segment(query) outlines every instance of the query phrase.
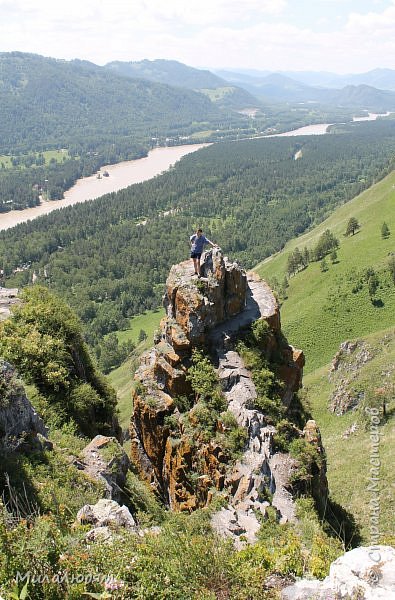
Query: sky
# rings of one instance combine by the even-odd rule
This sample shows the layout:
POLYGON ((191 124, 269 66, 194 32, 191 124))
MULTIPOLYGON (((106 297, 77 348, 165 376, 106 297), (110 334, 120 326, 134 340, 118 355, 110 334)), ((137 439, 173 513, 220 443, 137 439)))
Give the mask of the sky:
POLYGON ((100 65, 114 60, 133 61, 158 58, 176 60, 198 68, 219 69, 250 69, 274 71, 330 71, 338 73, 360 73, 376 68, 395 68, 395 0, 68 0, 64 3, 53 0, 0 0, 0 52, 16 51, 29 52, 68 60, 75 58, 88 60, 100 65))

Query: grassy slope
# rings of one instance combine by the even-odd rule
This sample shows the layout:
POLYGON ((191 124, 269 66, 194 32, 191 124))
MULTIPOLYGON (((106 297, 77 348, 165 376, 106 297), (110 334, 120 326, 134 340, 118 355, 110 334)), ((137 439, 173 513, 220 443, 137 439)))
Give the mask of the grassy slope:
POLYGON ((258 265, 255 270, 263 277, 269 281, 275 277, 281 282, 284 278, 288 254, 298 246, 301 250, 305 246, 312 248, 323 231, 329 228, 340 240, 337 265, 327 259, 329 271, 321 273, 319 263, 313 263, 304 271, 291 278, 287 300, 283 303, 281 311, 284 333, 293 344, 303 349, 306 356, 306 373, 327 363, 335 353, 341 341, 370 333, 391 326, 395 320, 395 289, 389 277, 382 277, 382 286, 377 295, 383 302, 382 308, 374 307, 369 298, 366 284, 360 293, 353 294, 351 290, 356 279, 357 273, 370 266, 383 270, 388 260, 388 252, 395 250, 395 172, 374 186, 338 209, 318 227, 286 244, 284 250, 258 265), (353 236, 345 239, 344 234, 348 220, 352 216, 356 217, 361 225, 361 230, 353 236), (381 225, 385 219, 392 233, 386 241, 381 238, 381 225))
POLYGON ((130 319, 130 329, 118 332, 118 337, 120 342, 124 342, 130 340, 137 344, 136 348, 131 357, 119 367, 111 372, 108 376, 110 382, 117 392, 120 423, 123 429, 128 427, 132 411, 131 394, 134 372, 138 365, 138 356, 153 345, 153 335, 155 330, 159 328, 159 323, 164 314, 164 309, 159 309, 155 311, 146 311, 143 315, 138 315, 130 319), (147 338, 144 342, 138 343, 138 336, 141 329, 146 332, 147 338))
MULTIPOLYGON (((369 503, 371 496, 368 490, 370 470, 370 424, 363 412, 350 411, 342 416, 338 416, 328 410, 327 405, 331 394, 335 387, 335 382, 328 378, 328 365, 306 376, 304 381, 314 416, 321 428, 328 461, 328 479, 332 498, 352 513, 361 527, 361 532, 365 542, 370 543, 369 526, 369 503), (356 422, 357 430, 347 438, 343 437, 344 432, 356 422)), ((363 338, 373 358, 359 369, 357 378, 351 381, 349 388, 363 389, 368 400, 365 405, 372 406, 377 388, 381 387, 385 381, 389 382, 389 378, 381 376, 383 372, 389 372, 393 383, 395 358, 395 328, 388 329, 363 338)), ((395 446, 395 432, 393 424, 393 415, 395 408, 395 398, 388 405, 388 421, 382 420, 379 455, 380 459, 380 531, 384 537, 394 535, 393 524, 393 516, 395 508, 395 500, 393 490, 393 457, 395 446)), ((340 375, 350 378, 351 370, 340 375)))
MULTIPOLYGON (((291 343, 303 349, 307 356, 306 375, 304 379, 313 414, 320 426, 328 458, 328 478, 332 497, 353 513, 361 528, 364 541, 369 544, 369 507, 370 495, 367 490, 369 471, 370 444, 368 423, 363 421, 361 413, 351 411, 342 416, 337 416, 328 411, 328 403, 335 384, 328 379, 329 363, 343 340, 362 337, 373 352, 374 358, 359 370, 355 381, 351 381, 351 386, 364 391, 367 397, 374 397, 374 391, 385 381, 381 373, 390 371, 390 382, 394 382, 395 344, 395 289, 389 277, 381 276, 381 287, 376 296, 384 302, 381 308, 372 305, 366 287, 354 295, 351 290, 357 272, 372 265, 376 270, 383 269, 387 261, 388 253, 395 250, 395 172, 382 181, 338 209, 324 222, 306 234, 289 242, 282 252, 268 259, 255 268, 263 278, 283 280, 288 254, 298 246, 311 248, 325 229, 331 229, 339 239, 338 263, 333 265, 327 258, 329 270, 322 274, 319 263, 313 263, 304 271, 291 278, 287 299, 283 304, 281 311, 283 329, 291 343), (355 216, 361 225, 359 233, 348 238, 343 235, 350 216, 355 216), (386 241, 381 238, 381 225, 385 219, 392 233, 386 241), (348 438, 343 438, 343 433, 356 421, 358 430, 348 438), (382 341, 386 334, 388 343, 382 341)), ((380 529, 384 537, 392 533, 394 502, 392 479, 392 468, 395 443, 392 405, 388 421, 381 426, 380 459, 381 496, 380 511, 380 529)))

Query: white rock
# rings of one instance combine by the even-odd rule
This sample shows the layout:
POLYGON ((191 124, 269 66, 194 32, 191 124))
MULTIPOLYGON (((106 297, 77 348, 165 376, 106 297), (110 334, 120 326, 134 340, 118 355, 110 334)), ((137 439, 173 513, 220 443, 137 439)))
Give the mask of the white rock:
POLYGON ((77 514, 77 522, 84 524, 89 523, 93 524, 95 528, 108 526, 116 528, 136 529, 136 524, 132 515, 126 506, 121 506, 115 501, 108 499, 101 499, 94 505, 86 505, 79 510, 77 514))
POLYGON ((282 595, 283 600, 320 600, 334 597, 338 600, 348 600, 352 598, 357 598, 361 600, 395 600, 395 549, 389 546, 371 546, 356 548, 344 554, 331 564, 329 576, 323 581, 313 580, 301 580, 283 590, 282 595))
POLYGON ((395 599, 395 549, 388 546, 372 546, 370 547, 361 547, 354 549, 342 556, 333 563, 330 568, 329 580, 336 591, 344 598, 347 594, 352 595, 353 591, 359 588, 364 590, 366 600, 386 600, 395 599))

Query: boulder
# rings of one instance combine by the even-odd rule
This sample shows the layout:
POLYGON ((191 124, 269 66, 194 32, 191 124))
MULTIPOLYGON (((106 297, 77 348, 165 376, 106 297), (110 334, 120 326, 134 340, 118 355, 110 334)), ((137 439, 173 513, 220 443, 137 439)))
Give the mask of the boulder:
POLYGON ((333 597, 339 600, 348 600, 352 598, 359 598, 363 600, 395 600, 395 549, 389 546, 380 546, 359 547, 347 552, 331 564, 329 576, 323 581, 313 580, 301 580, 283 589, 282 594, 283 600, 308 600, 313 599, 322 600, 333 597))
POLYGON ((235 547, 239 550, 246 546, 247 543, 251 544, 257 541, 256 535, 260 527, 260 523, 254 511, 250 510, 235 509, 233 506, 229 505, 214 514, 211 520, 211 525, 216 532, 223 537, 231 538, 235 547))
POLYGON ((132 515, 126 506, 121 506, 115 501, 107 499, 101 499, 94 505, 85 505, 77 512, 76 522, 81 525, 93 525, 93 528, 86 534, 86 540, 92 542, 98 541, 99 542, 112 543, 113 539, 113 534, 120 530, 125 529, 133 533, 138 533, 136 523, 132 515))

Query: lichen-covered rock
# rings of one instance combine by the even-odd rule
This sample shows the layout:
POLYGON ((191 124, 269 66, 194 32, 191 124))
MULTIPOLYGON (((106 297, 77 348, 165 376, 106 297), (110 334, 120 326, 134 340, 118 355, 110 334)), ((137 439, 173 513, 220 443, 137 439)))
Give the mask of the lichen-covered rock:
MULTIPOLYGON (((270 288, 254 273, 245 273, 236 263, 232 263, 217 249, 206 254, 202 267, 202 279, 194 278, 191 260, 172 267, 166 283, 165 305, 167 314, 161 322, 161 330, 155 341, 155 346, 144 355, 135 376, 137 385, 133 395, 134 411, 130 426, 131 458, 142 476, 158 491, 173 510, 190 511, 206 505, 212 496, 212 489, 232 491, 231 511, 236 511, 238 522, 258 522, 254 512, 266 513, 265 489, 273 498, 272 502, 282 520, 294 520, 294 504, 289 488, 296 461, 287 455, 281 456, 273 450, 274 427, 267 423, 262 413, 250 407, 257 395, 251 374, 236 351, 228 349, 227 345, 259 318, 268 323, 268 334, 264 349, 266 360, 279 360, 282 365, 278 375, 284 382, 283 402, 288 407, 292 401, 294 393, 300 386, 304 362, 303 353, 286 344, 281 333, 280 315, 277 302, 270 288), (203 343, 211 352, 228 406, 240 426, 248 430, 248 438, 244 454, 229 475, 223 451, 218 444, 200 440, 193 446, 185 433, 174 398, 181 397, 194 398, 188 377, 193 348, 203 343), (170 422, 179 424, 177 439, 172 437, 170 422)), ((193 411, 188 415, 192 425, 193 411)))
MULTIPOLYGON (((224 257, 219 249, 214 249, 206 254, 201 269, 203 277, 197 285, 192 279, 193 272, 191 261, 186 261, 172 267, 166 282, 166 295, 164 301, 169 321, 174 320, 184 333, 192 346, 204 342, 205 332, 240 312, 244 309, 246 299, 247 281, 246 273, 235 263, 231 263, 224 257)), ((177 336, 173 345, 173 334, 167 337, 171 345, 177 346, 177 336)))
POLYGON ((139 469, 141 476, 157 490, 161 492, 163 485, 163 465, 166 443, 169 433, 169 428, 165 423, 165 417, 172 415, 174 406, 173 399, 168 395, 160 390, 154 390, 144 387, 142 392, 139 386, 133 393, 133 417, 130 428, 131 446, 131 460, 139 469))
POLYGON ((33 448, 49 447, 50 443, 47 439, 48 431, 43 422, 27 398, 22 384, 18 380, 15 371, 11 365, 0 358, 0 449, 12 451, 33 448))
POLYGON ((206 505, 210 496, 210 491, 213 487, 220 491, 223 487, 225 476, 225 464, 221 460, 222 448, 217 444, 213 443, 201 444, 197 453, 195 448, 191 448, 191 440, 185 435, 176 441, 169 437, 166 444, 163 470, 164 484, 167 491, 169 505, 172 510, 189 512, 206 505), (197 457, 199 461, 199 470, 201 474, 197 480, 191 480, 191 474, 196 471, 195 464, 197 457))
POLYGON ((103 483, 105 488, 105 494, 107 498, 117 500, 120 496, 121 489, 125 482, 126 478, 126 474, 130 465, 130 460, 126 453, 116 438, 98 435, 83 449, 82 454, 81 468, 89 475, 93 478, 103 483))

